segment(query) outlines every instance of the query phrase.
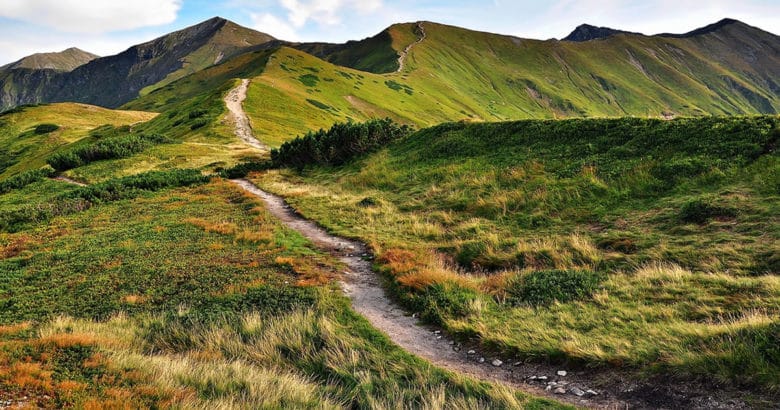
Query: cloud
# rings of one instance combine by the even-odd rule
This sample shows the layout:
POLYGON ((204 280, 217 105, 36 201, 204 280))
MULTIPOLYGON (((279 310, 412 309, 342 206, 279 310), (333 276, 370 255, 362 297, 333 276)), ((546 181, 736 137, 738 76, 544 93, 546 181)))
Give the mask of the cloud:
POLYGON ((51 28, 64 32, 79 33, 101 33, 135 29, 143 27, 163 25, 174 21, 182 5, 182 0, 139 0, 121 1, 117 0, 97 1, 71 0, 0 0, 0 17, 21 21, 51 28))
POLYGON ((358 13, 365 14, 375 11, 382 7, 382 0, 320 0, 316 1, 286 0, 280 0, 280 5, 288 11, 288 21, 295 27, 299 28, 305 25, 309 20, 313 20, 320 24, 327 25, 335 25, 341 23, 341 19, 346 9, 357 11, 358 13))
POLYGON ((271 14, 267 13, 259 15, 254 13, 250 15, 253 27, 260 31, 271 35, 278 39, 290 41, 298 41, 299 38, 294 27, 286 22, 271 14))

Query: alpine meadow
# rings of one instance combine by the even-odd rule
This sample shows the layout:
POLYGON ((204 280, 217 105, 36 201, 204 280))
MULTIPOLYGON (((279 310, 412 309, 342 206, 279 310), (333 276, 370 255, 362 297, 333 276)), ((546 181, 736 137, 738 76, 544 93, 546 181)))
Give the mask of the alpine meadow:
MULTIPOLYGON (((393 24, 372 37, 343 43, 286 41, 217 16, 106 57, 78 49, 36 53, 0 68, 0 408, 155 409, 325 409, 780 409, 780 36, 728 17, 684 34, 646 34, 581 24, 563 39, 534 40, 427 21, 393 24)), ((292 30, 344 26, 347 7, 372 17, 371 4, 284 2, 292 30)), ((21 5, 0 4, 0 21, 26 31, 21 5)), ((54 13, 42 15, 34 24, 59 45, 54 13)), ((247 17, 281 31, 289 20, 246 11, 247 17)), ((464 6, 435 3, 450 24, 464 6)), ((172 1, 188 17, 197 1, 172 1)), ((115 29, 125 37, 151 32, 115 29)), ((107 18, 108 8, 82 20, 107 18)), ((227 6, 264 10, 250 3, 227 6)))

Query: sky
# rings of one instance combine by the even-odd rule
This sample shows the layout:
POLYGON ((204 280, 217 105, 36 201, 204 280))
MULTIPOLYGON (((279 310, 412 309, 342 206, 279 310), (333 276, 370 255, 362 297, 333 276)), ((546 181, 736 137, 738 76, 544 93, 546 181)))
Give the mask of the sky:
POLYGON ((426 20, 478 30, 537 39, 562 38, 582 23, 650 34, 665 33, 684 33, 727 17, 734 18, 776 34, 780 33, 780 0, 517 0, 249 0, 0 0, 0 66, 34 53, 60 51, 70 47, 76 47, 103 56, 116 54, 132 46, 216 16, 220 16, 283 40, 343 42, 372 36, 393 23, 426 20))

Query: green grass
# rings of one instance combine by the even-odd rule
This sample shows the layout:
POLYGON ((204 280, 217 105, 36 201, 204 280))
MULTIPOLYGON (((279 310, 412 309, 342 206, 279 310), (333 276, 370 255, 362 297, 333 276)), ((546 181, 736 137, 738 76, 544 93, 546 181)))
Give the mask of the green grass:
POLYGON ((693 118, 670 121, 632 119, 541 121, 483 124, 454 123, 425 129, 376 153, 340 168, 308 168, 301 173, 285 170, 260 173, 253 179, 263 187, 287 197, 296 210, 341 235, 367 240, 379 257, 377 265, 393 279, 395 293, 413 309, 456 334, 479 338, 485 346, 525 358, 603 366, 621 366, 643 372, 713 378, 719 382, 779 390, 780 357, 760 347, 777 336, 775 323, 780 319, 780 283, 778 279, 780 164, 775 148, 780 133, 778 117, 693 118), (597 276, 560 273, 593 271, 597 276))
POLYGON ((90 136, 90 132, 104 125, 119 127, 151 120, 156 114, 137 111, 126 111, 112 110, 81 104, 64 103, 22 108, 0 115, 0 173, 0 178, 6 178, 22 172, 34 170, 46 165, 46 159, 59 148, 78 141, 90 136))
MULTIPOLYGON (((340 264, 276 221, 256 199, 229 183, 216 181, 206 185, 164 190, 98 204, 86 210, 65 215, 13 232, 0 232, 0 306, 0 380, 6 398, 28 397, 29 403, 45 407, 110 407, 131 402, 143 407, 230 408, 284 407, 307 408, 394 408, 400 402, 427 408, 489 407, 494 408, 560 408, 556 404, 441 371, 399 349, 350 308, 348 300, 331 281, 340 271, 340 264)), ((0 214, 17 207, 22 200, 45 203, 64 196, 73 197, 101 187, 81 188, 44 179, 0 195, 0 214)))

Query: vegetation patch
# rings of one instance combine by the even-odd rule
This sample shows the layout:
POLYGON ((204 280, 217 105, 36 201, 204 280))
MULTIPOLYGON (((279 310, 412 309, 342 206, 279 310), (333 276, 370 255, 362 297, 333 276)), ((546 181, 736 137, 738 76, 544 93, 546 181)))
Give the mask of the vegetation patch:
POLYGON ((528 274, 518 276, 512 280, 506 290, 508 295, 507 302, 515 306, 525 304, 536 306, 543 306, 558 302, 564 303, 589 298, 598 288, 602 278, 596 272, 581 270, 548 270, 546 271, 535 271, 528 274))
POLYGON ((53 168, 58 171, 63 171, 79 167, 90 163, 96 161, 129 157, 141 152, 154 145, 171 142, 166 138, 158 135, 126 135, 126 136, 101 139, 96 142, 63 151, 58 152, 48 158, 47 163, 53 168))
POLYGON ((399 139, 410 134, 412 130, 409 126, 396 124, 390 119, 374 120, 363 123, 342 123, 336 124, 328 130, 320 130, 316 132, 310 132, 303 136, 287 142, 278 149, 272 150, 271 155, 274 165, 278 167, 289 167, 302 168, 308 165, 341 165, 356 157, 376 150, 392 141, 399 139))
POLYGON ((711 219, 718 218, 735 218, 738 214, 737 210, 733 208, 721 205, 715 204, 712 200, 704 198, 699 198, 687 202, 680 208, 679 217, 681 221, 689 223, 703 224, 711 219))
POLYGON ((58 125, 54 124, 39 124, 41 125, 37 125, 34 129, 34 133, 38 135, 50 133, 55 131, 59 129, 60 128, 58 125))
POLYGON ((309 87, 316 87, 320 80, 318 76, 314 74, 304 74, 300 76, 299 75, 298 80, 306 86, 309 87))

